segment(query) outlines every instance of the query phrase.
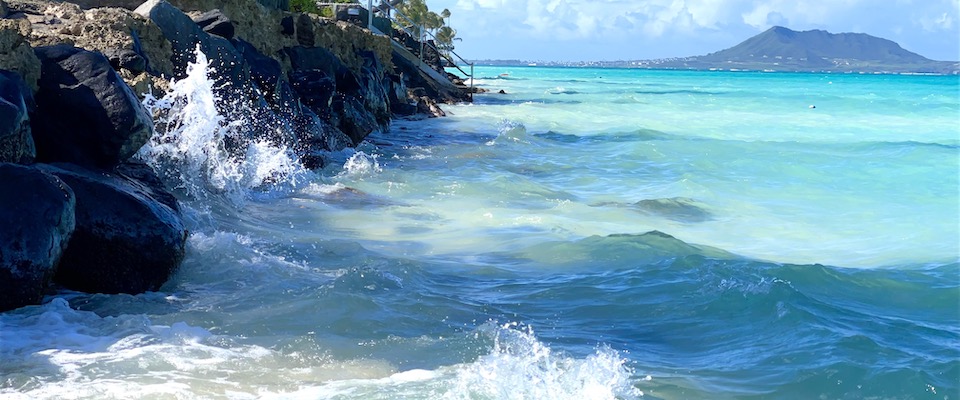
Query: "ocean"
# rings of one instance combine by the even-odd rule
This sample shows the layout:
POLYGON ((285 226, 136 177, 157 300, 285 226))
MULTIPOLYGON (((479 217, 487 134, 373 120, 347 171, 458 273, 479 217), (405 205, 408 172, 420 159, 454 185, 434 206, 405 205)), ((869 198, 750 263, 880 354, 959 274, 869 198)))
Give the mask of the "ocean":
POLYGON ((186 260, 177 274, 157 293, 106 295, 62 291, 39 304, 0 314, 0 398, 13 399, 960 399, 960 82, 959 77, 527 67, 477 67, 476 85, 490 90, 470 104, 446 106, 447 118, 396 122, 355 149, 332 153, 322 171, 304 171, 288 149, 253 142, 241 160, 217 145, 247 122, 219 117, 202 61, 167 99, 150 103, 181 123, 171 136, 139 153, 175 185, 190 227, 186 260))

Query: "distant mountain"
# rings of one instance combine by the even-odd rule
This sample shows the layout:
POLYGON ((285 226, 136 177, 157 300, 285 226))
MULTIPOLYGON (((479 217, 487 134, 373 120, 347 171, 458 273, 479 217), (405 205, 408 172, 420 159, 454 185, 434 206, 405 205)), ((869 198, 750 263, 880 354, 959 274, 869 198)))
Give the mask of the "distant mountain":
POLYGON ((902 48, 895 42, 861 33, 845 33, 833 34, 822 30, 796 31, 783 27, 775 26, 733 47, 702 56, 641 62, 640 66, 658 68, 703 69, 724 69, 796 71, 862 72, 928 73, 949 74, 960 74, 960 63, 931 60, 902 48))

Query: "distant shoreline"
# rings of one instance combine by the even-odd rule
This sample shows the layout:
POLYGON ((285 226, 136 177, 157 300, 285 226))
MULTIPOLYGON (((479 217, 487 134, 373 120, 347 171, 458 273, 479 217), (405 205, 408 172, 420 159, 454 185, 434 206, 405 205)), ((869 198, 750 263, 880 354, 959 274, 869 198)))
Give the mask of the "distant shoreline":
POLYGON ((791 73, 845 75, 893 75, 916 76, 960 76, 960 70, 949 73, 903 71, 875 71, 871 70, 853 71, 822 70, 818 71, 810 70, 777 70, 773 69, 707 68, 680 68, 622 65, 616 63, 594 62, 562 63, 558 62, 540 63, 525 63, 521 62, 513 63, 502 63, 485 61, 472 61, 476 67, 518 67, 541 68, 559 68, 582 69, 588 68, 603 69, 644 70, 667 71, 710 72, 742 72, 765 73, 791 73))

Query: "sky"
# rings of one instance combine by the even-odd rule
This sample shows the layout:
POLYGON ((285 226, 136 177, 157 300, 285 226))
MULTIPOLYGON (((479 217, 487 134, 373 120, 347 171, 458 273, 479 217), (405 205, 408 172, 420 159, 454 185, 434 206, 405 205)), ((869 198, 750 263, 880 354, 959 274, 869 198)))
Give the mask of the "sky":
POLYGON ((456 52, 466 59, 515 59, 527 61, 599 61, 652 59, 701 55, 731 47, 775 25, 784 26, 797 31, 819 29, 833 33, 850 32, 864 33, 895 41, 905 49, 935 60, 960 61, 960 0, 425 0, 430 10, 438 13, 445 8, 451 11, 449 25, 457 30, 456 52))

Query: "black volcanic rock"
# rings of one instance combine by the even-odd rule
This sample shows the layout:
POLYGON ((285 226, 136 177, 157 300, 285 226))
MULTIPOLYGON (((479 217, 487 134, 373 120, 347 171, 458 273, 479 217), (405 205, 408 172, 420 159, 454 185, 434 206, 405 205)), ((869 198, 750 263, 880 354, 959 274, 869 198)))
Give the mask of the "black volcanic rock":
POLYGON ((75 199, 73 190, 57 177, 32 167, 0 162, 0 180, 6 187, 0 191, 0 273, 0 312, 32 304, 38 304, 53 275, 75 227, 74 209, 75 199))
POLYGON ((37 160, 43 162, 66 162, 102 168, 110 168, 127 159, 137 152, 153 134, 154 130, 152 119, 133 92, 116 72, 104 55, 67 45, 37 47, 34 52, 41 61, 41 77, 35 98, 36 110, 30 113, 33 138, 36 144, 37 160))
POLYGON ((75 217, 76 225, 53 279, 66 288, 93 293, 139 293, 158 289, 180 265, 185 253, 186 232, 175 198, 169 194, 149 167, 123 164, 112 172, 92 170, 65 163, 52 165, 37 165, 40 169, 59 178, 72 189, 76 199, 75 217))

